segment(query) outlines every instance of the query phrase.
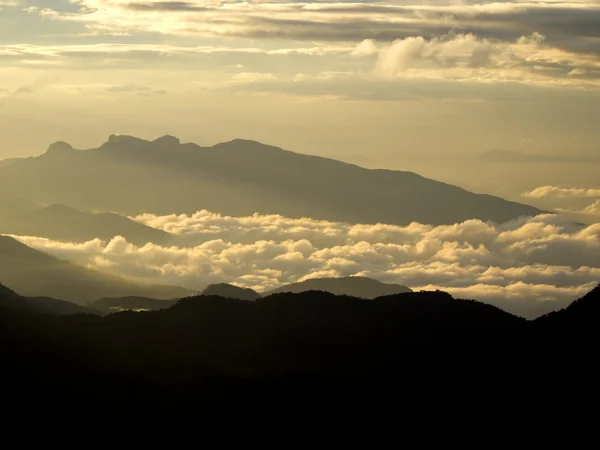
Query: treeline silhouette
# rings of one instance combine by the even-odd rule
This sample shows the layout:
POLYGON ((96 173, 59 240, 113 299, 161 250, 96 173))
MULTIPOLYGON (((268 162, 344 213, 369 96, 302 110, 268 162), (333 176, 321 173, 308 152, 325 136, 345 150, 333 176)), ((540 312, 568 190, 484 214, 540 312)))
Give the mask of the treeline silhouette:
POLYGON ((275 294, 253 302, 207 295, 184 298, 168 309, 143 312, 121 312, 103 316, 85 314, 54 316, 0 306, 0 342, 5 406, 50 409, 58 404, 82 412, 146 415, 206 407, 361 407, 402 406, 427 402, 517 402, 515 396, 536 394, 557 396, 561 386, 570 393, 595 386, 595 358, 598 340, 600 286, 565 309, 530 322, 486 304, 470 300, 457 300, 443 292, 415 292, 365 300, 315 291, 293 294, 275 294))

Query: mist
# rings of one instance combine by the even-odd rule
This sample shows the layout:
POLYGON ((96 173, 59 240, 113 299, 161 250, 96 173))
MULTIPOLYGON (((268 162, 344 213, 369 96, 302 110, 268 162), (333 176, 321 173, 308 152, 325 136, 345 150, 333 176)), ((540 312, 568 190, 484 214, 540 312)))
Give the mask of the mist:
POLYGON ((344 223, 259 215, 234 217, 200 211, 192 215, 174 215, 160 216, 146 214, 131 218, 140 223, 170 233, 170 245, 149 244, 136 246, 120 236, 107 240, 94 239, 83 243, 71 243, 36 237, 14 236, 21 242, 31 247, 90 268, 148 283, 178 285, 198 291, 213 283, 229 283, 263 292, 287 284, 310 278, 364 276, 387 282, 407 285, 414 290, 444 290, 460 297, 472 298, 491 303, 516 314, 533 317, 561 308, 593 287, 599 278, 600 225, 581 226, 559 215, 545 215, 517 220, 497 225, 476 220, 438 227, 416 223, 403 227, 388 225, 353 225, 344 223))

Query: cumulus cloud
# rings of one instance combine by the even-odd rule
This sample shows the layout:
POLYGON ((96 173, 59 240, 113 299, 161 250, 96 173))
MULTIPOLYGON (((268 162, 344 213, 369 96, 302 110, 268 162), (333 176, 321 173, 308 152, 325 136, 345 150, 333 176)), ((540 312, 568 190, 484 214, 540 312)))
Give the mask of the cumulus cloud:
POLYGON ((548 58, 541 51, 545 37, 538 33, 534 33, 530 36, 522 36, 513 43, 509 43, 479 38, 473 34, 460 34, 433 38, 428 40, 421 36, 402 39, 397 40, 381 52, 378 68, 383 74, 393 76, 415 67, 450 69, 461 68, 468 69, 499 68, 510 69, 520 65, 529 64, 533 62, 545 62, 548 58))
POLYGON ((406 284, 416 289, 440 288, 459 296, 488 301, 513 312, 530 316, 559 308, 579 296, 600 280, 600 225, 582 226, 558 215, 544 215, 516 220, 498 225, 477 220, 437 227, 415 223, 405 227, 381 224, 357 225, 308 219, 292 219, 276 215, 254 215, 246 217, 231 217, 200 210, 192 215, 141 215, 133 218, 141 223, 173 233, 171 245, 161 246, 150 243, 139 248, 118 236, 107 242, 95 240, 81 244, 60 242, 34 237, 16 237, 22 242, 32 247, 89 267, 145 281, 175 284, 197 289, 214 282, 229 282, 261 291, 312 277, 362 275, 389 282, 406 284))
POLYGON ((591 220, 600 222, 600 200, 596 200, 595 202, 580 209, 572 208, 556 208, 559 212, 572 215, 576 217, 580 217, 584 220, 590 221, 591 220))
POLYGON ((588 188, 590 189, 582 188, 569 188, 550 186, 541 186, 530 191, 523 193, 522 196, 532 198, 557 198, 561 199, 584 198, 600 198, 600 189, 588 188))

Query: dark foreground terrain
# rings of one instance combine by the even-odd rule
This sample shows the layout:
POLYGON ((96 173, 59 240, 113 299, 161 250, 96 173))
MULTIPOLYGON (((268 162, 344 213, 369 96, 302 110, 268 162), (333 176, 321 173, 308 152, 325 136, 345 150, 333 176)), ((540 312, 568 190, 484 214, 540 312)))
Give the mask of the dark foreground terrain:
POLYGON ((120 312, 103 317, 87 314, 55 316, 0 306, 0 355, 2 362, 3 407, 13 410, 21 408, 36 412, 68 408, 79 413, 97 413, 112 415, 158 415, 205 408, 272 408, 300 410, 341 409, 369 414, 370 409, 398 411, 417 405, 421 408, 520 407, 541 399, 591 401, 597 393, 597 349, 600 312, 600 286, 563 310, 530 322, 483 303, 455 299, 443 292, 415 292, 366 300, 314 291, 297 294, 275 294, 252 302, 211 296, 186 297, 170 308, 147 312, 120 312))

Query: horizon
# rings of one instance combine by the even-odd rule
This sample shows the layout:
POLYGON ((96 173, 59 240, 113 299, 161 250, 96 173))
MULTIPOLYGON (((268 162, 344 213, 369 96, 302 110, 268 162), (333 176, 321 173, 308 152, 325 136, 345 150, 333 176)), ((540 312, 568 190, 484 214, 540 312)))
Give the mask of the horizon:
POLYGON ((5 405, 11 413, 64 409, 111 418, 184 414, 187 418, 203 408, 232 409, 383 411, 395 404, 413 410, 463 407, 478 412, 545 405, 593 398, 598 380, 595 364, 600 316, 600 0, 164 0, 0 0, 0 349, 5 405))
POLYGON ((569 156, 597 159, 600 134, 595 118, 600 95, 600 50, 596 44, 599 5, 597 0, 579 0, 575 3, 541 2, 438 1, 421 3, 406 0, 297 3, 190 0, 185 2, 73 0, 2 0, 0 4, 0 128, 3 138, 0 159, 37 155, 51 142, 67 141, 77 148, 90 148, 115 131, 148 139, 165 134, 177 135, 184 141, 207 145, 242 137, 302 153, 324 156, 372 168, 408 170, 472 190, 518 200, 521 193, 547 184, 563 188, 599 188, 594 164, 574 163, 565 170, 547 162, 524 168, 518 162, 484 163, 479 158, 495 148, 539 158, 569 156))

